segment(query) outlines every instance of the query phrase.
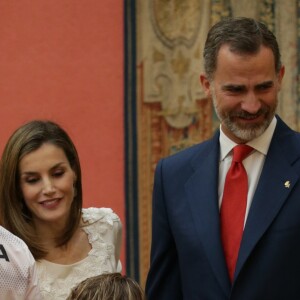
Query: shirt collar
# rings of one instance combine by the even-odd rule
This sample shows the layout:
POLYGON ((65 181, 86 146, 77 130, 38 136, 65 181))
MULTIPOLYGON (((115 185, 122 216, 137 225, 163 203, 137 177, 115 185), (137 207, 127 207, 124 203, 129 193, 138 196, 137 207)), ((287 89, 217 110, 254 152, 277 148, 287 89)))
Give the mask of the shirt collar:
MULTIPOLYGON (((246 144, 252 147, 256 150, 264 155, 266 155, 268 151, 274 131, 276 126, 277 120, 275 116, 274 115, 273 119, 267 129, 258 137, 252 140, 247 143, 246 144)), ((224 160, 225 158, 237 144, 227 137, 222 130, 221 125, 220 126, 220 135, 219 139, 220 145, 220 161, 224 160)))

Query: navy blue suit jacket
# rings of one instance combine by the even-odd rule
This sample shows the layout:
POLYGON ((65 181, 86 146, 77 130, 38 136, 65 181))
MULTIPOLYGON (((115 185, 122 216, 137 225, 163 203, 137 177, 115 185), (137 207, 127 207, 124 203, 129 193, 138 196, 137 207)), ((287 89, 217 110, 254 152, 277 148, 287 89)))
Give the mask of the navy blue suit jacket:
POLYGON ((218 198, 219 131, 211 139, 160 161, 156 169, 153 196, 153 211, 151 263, 146 285, 147 300, 172 300, 181 299, 226 300, 230 299, 239 300, 300 300, 300 294, 300 134, 293 131, 277 116, 277 124, 248 216, 244 231, 237 263, 233 284, 230 283, 221 243, 218 198))

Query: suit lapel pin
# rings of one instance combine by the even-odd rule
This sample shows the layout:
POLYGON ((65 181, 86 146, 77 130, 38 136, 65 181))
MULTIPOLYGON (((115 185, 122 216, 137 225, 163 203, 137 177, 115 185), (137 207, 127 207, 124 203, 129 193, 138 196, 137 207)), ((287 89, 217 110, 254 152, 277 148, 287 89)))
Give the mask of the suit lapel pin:
POLYGON ((284 184, 284 185, 286 188, 290 188, 290 181, 286 181, 284 184))

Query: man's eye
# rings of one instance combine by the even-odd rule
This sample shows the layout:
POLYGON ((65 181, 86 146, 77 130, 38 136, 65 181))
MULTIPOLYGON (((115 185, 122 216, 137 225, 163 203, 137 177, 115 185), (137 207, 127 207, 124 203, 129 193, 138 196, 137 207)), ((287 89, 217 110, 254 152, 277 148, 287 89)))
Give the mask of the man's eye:
POLYGON ((262 85, 264 86, 260 86, 256 89, 259 91, 264 91, 268 90, 273 86, 267 85, 262 85))
POLYGON ((244 92, 246 90, 242 87, 238 86, 229 86, 225 88, 225 91, 229 92, 227 93, 231 93, 235 94, 244 92))
POLYGON ((245 90, 242 89, 244 88, 238 87, 233 87, 229 89, 229 92, 235 93, 239 93, 245 90))

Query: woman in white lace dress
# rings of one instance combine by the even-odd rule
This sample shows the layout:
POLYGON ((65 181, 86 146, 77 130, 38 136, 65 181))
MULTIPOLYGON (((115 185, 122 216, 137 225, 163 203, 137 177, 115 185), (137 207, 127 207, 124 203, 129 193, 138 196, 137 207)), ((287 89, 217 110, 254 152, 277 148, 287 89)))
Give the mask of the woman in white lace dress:
POLYGON ((41 293, 45 299, 57 300, 66 299, 73 287, 86 278, 100 274, 121 271, 120 255, 121 237, 121 223, 119 218, 110 208, 94 208, 82 209, 82 191, 80 163, 76 149, 68 134, 58 125, 50 121, 34 120, 17 129, 10 138, 5 148, 1 159, 0 174, 0 212, 4 227, 25 241, 37 262, 37 270, 41 293))

